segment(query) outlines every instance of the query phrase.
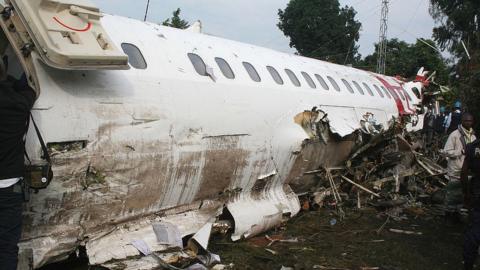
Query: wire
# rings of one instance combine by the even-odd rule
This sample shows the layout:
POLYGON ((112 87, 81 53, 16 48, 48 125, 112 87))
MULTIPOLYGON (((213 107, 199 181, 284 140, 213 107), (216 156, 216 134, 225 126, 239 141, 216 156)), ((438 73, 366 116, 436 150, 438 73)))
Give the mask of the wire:
POLYGON ((148 20, 147 19, 149 8, 150 0, 147 0, 147 4, 144 18, 144 21, 148 20))

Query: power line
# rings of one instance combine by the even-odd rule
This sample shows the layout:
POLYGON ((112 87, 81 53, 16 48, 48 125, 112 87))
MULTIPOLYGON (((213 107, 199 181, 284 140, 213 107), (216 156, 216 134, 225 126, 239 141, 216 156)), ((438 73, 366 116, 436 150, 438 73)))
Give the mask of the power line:
POLYGON ((148 20, 147 19, 149 8, 150 0, 147 0, 147 4, 145 12, 144 21, 148 20))

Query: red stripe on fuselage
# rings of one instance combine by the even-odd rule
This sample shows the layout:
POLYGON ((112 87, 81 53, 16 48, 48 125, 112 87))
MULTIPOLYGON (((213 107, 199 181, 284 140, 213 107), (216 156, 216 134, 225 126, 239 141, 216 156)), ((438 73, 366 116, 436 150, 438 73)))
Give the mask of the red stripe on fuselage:
MULTIPOLYGON (((403 91, 403 88, 400 86, 394 86, 387 82, 386 80, 379 76, 375 76, 383 85, 389 92, 395 101, 397 108, 399 112, 399 115, 405 115, 412 114, 412 113, 407 111, 404 106, 400 97, 397 91, 403 91)), ((407 101, 407 106, 408 104, 408 99, 407 101)))

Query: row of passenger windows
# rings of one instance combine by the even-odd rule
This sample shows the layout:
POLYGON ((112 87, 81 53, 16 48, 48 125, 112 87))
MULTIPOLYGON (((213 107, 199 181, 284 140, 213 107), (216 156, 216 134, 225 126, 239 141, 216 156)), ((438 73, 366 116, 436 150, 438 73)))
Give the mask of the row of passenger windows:
MULTIPOLYGON (((209 76, 206 65, 202 58, 198 55, 193 53, 188 53, 188 57, 192 63, 197 73, 203 76, 209 76)), ((235 79, 235 74, 227 61, 222 58, 216 57, 215 61, 225 77, 229 79, 235 79)), ((261 82, 261 77, 253 65, 247 62, 242 62, 243 66, 251 79, 256 82, 261 82)), ((365 88, 370 96, 375 96, 375 95, 368 83, 362 82, 363 88, 357 81, 352 81, 353 85, 359 94, 365 95, 365 88)), ((266 66, 267 71, 269 72, 272 78, 278 85, 284 85, 284 81, 278 70, 271 66, 266 66)), ((379 96, 383 98, 387 97, 391 100, 392 96, 397 94, 395 93, 390 93, 385 87, 381 86, 380 87, 374 84, 373 87, 379 96)), ((285 73, 288 77, 293 85, 297 87, 301 87, 301 83, 296 74, 291 69, 284 69, 285 73)), ((317 87, 315 82, 309 74, 305 72, 301 72, 302 76, 311 89, 316 89, 317 87)), ((323 77, 318 74, 314 74, 315 78, 324 90, 330 90, 330 88, 323 77)), ((340 92, 341 89, 336 80, 330 76, 326 76, 327 79, 336 91, 340 92)), ((355 94, 355 91, 350 82, 345 79, 341 79, 342 82, 351 94, 355 94)), ((405 100, 404 94, 400 91, 399 93, 401 98, 405 100)), ((412 100, 406 91, 405 94, 411 102, 412 100)))
MULTIPOLYGON (((128 43, 122 43, 121 46, 123 50, 129 57, 129 62, 135 69, 147 69, 147 64, 139 48, 132 44, 128 43)), ((198 54, 188 53, 188 57, 193 65, 197 73, 203 76, 208 76, 208 72, 207 67, 203 60, 198 54)), ((220 57, 216 57, 215 61, 224 76, 229 79, 235 79, 235 74, 227 61, 220 57)), ((261 78, 254 66, 250 63, 246 62, 241 63, 252 80, 256 82, 261 82, 261 78)), ((362 81, 363 89, 358 82, 352 81, 354 87, 360 95, 365 95, 364 88, 370 96, 374 96, 374 93, 371 87, 362 81)), ((273 66, 266 66, 266 68, 275 82, 280 85, 284 85, 284 80, 278 71, 273 66)), ((397 93, 394 92, 390 93, 387 89, 382 86, 373 85, 374 89, 382 99, 386 96, 391 99, 391 94, 397 97, 397 93)), ((294 86, 301 87, 301 82, 293 71, 289 69, 285 69, 284 71, 294 86)), ((304 79, 311 88, 316 89, 317 87, 316 83, 308 73, 302 71, 301 74, 304 79)), ((324 90, 330 90, 330 88, 322 76, 318 74, 313 75, 324 90)), ((325 76, 336 91, 340 92, 341 89, 336 80, 329 76, 325 76)), ((355 91, 349 81, 342 79, 342 82, 350 93, 354 94, 355 91)), ((406 97, 411 101, 413 100, 407 92, 403 93, 399 91, 400 98, 404 101, 406 97)))

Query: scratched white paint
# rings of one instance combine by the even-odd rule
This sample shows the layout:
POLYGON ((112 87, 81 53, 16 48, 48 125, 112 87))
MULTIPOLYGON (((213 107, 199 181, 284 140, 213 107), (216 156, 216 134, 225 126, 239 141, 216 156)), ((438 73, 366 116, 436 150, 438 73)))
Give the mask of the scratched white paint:
MULTIPOLYGON (((291 154, 300 150, 307 135, 292 119, 299 113, 316 107, 327 112, 332 131, 344 137, 361 128, 360 119, 369 111, 386 127, 391 119, 398 116, 398 110, 393 99, 349 93, 341 82, 342 78, 370 84, 380 84, 375 75, 367 72, 214 37, 109 15, 101 21, 118 47, 124 42, 138 45, 149 66, 146 70, 104 71, 65 71, 53 69, 35 59, 35 65, 42 93, 34 108, 34 115, 47 142, 88 141, 87 147, 81 151, 61 154, 55 158, 55 178, 50 188, 34 196, 26 216, 25 246, 34 247, 34 266, 38 267, 56 258, 68 255, 83 240, 87 241, 87 251, 93 264, 138 254, 133 248, 128 246, 129 237, 151 236, 151 231, 121 238, 129 229, 122 230, 119 226, 167 210, 174 216, 181 212, 181 207, 206 199, 196 197, 209 179, 204 174, 212 161, 211 152, 221 153, 238 151, 239 165, 229 177, 226 189, 238 192, 226 200, 226 206, 235 219, 234 240, 255 235, 276 225, 285 218, 296 215, 300 209, 298 199, 285 182, 295 160, 291 154), (341 88, 340 92, 335 91, 329 81, 329 91, 324 90, 316 80, 316 89, 311 89, 301 75, 302 70, 315 79, 314 74, 333 77, 341 88), (198 53, 212 70, 216 80, 197 75, 186 53, 198 53), (225 79, 214 60, 215 57, 222 57, 230 64, 236 76, 234 80, 225 79), (85 187, 82 178, 91 166, 103 175, 97 182, 85 187), (259 83, 251 81, 242 65, 243 60, 253 64, 263 80, 259 83), (273 66, 280 72, 285 84, 277 86, 266 69, 267 65, 273 66), (302 87, 294 87, 284 72, 285 67, 294 71, 302 83, 302 87), (251 193, 259 178, 264 179, 268 175, 266 188, 256 195, 251 193), (101 237, 105 232, 112 232, 110 236, 101 237)), ((28 137, 28 148, 34 159, 39 159, 40 149, 31 130, 28 137)), ((219 211, 211 211, 203 215, 205 219, 215 218, 219 211)), ((181 221, 197 225, 187 227, 201 229, 194 219, 181 221)), ((398 87, 398 81, 383 77, 398 87)), ((207 188, 215 189, 215 183, 207 188)), ((214 159, 213 164, 222 162, 214 159)))

